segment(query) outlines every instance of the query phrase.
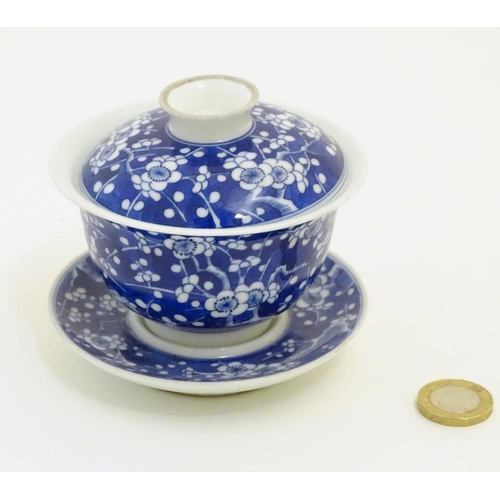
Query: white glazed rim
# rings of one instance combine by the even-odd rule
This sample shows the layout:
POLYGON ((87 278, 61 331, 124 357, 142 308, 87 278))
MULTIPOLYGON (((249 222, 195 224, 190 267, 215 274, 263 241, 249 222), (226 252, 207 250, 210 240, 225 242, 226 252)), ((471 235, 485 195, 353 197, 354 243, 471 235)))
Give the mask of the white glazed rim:
POLYGON ((308 118, 332 136, 338 144, 343 154, 346 174, 342 185, 332 195, 294 215, 268 222, 246 226, 223 228, 195 228, 171 226, 145 222, 120 215, 98 204, 87 195, 81 181, 81 170, 85 161, 90 153, 105 135, 140 113, 156 108, 157 104, 153 100, 119 107, 90 118, 74 127, 57 141, 50 154, 49 165, 51 176, 58 189, 81 209, 105 220, 139 230, 167 234, 200 237, 249 235, 278 230, 302 224, 321 217, 335 210, 350 199, 361 187, 365 180, 367 172, 367 160, 361 147, 345 132, 326 120, 295 108, 290 110, 308 118))
POLYGON ((189 119, 193 119, 193 114, 189 113, 183 112, 169 104, 169 98, 173 91, 180 87, 190 83, 202 80, 224 80, 236 83, 245 87, 250 91, 250 99, 243 105, 229 112, 205 115, 199 114, 195 115, 196 120, 216 120, 229 117, 240 114, 251 109, 257 103, 259 96, 259 92, 257 88, 253 83, 241 78, 228 75, 216 74, 202 75, 182 79, 172 83, 162 90, 159 96, 159 103, 161 107, 171 115, 189 119))
POLYGON ((310 371, 328 361, 344 349, 358 334, 366 318, 368 299, 366 290, 357 273, 333 252, 329 252, 328 256, 342 265, 346 272, 351 275, 360 291, 361 306, 357 322, 348 338, 327 354, 309 363, 283 372, 252 379, 234 380, 214 382, 201 382, 161 379, 149 376, 132 373, 109 364, 95 358, 70 340, 59 323, 55 314, 54 301, 62 279, 75 263, 88 254, 87 250, 71 261, 57 276, 54 281, 49 294, 49 312, 51 320, 57 331, 67 345, 86 360, 107 372, 118 377, 133 383, 161 390, 180 393, 198 395, 223 395, 249 391, 272 386, 290 380, 310 371))

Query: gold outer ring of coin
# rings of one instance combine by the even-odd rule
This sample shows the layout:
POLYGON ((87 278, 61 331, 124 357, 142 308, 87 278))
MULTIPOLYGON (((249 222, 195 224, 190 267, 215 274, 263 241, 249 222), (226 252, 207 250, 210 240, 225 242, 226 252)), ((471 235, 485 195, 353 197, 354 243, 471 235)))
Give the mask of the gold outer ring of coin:
POLYGON ((443 425, 450 426, 462 427, 474 425, 482 422, 489 418, 493 410, 493 399, 491 393, 483 387, 479 385, 468 381, 456 379, 442 379, 427 384, 421 388, 418 394, 417 403, 418 409, 423 416, 432 421, 443 425), (437 389, 444 386, 449 386, 462 387, 471 390, 479 396, 480 402, 477 407, 469 411, 458 413, 447 411, 437 407, 431 402, 431 394, 437 389))

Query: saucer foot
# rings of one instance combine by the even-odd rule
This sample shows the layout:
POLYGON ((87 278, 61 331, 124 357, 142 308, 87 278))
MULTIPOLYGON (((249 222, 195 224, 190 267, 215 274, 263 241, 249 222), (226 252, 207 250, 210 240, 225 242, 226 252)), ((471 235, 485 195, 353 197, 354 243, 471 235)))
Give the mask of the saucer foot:
POLYGON ((203 334, 184 331, 154 322, 144 318, 130 310, 127 316, 127 322, 136 338, 155 349, 175 355, 191 358, 204 359, 219 359, 242 356, 263 349, 277 341, 286 331, 289 320, 287 312, 267 321, 229 333, 217 333, 203 334))

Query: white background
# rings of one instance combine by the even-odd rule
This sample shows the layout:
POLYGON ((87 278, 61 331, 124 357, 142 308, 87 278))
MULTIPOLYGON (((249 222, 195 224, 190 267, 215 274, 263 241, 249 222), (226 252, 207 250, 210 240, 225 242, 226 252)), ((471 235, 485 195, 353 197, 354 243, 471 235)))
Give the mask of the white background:
POLYGON ((437 378, 463 378, 482 384, 500 398, 499 262, 500 108, 500 30, 317 30, 208 30, 0 30, 1 259, 0 309, 2 316, 0 362, 0 470, 164 470, 499 470, 499 414, 472 428, 449 428, 426 421, 414 407, 419 387, 437 378), (98 112, 127 103, 155 98, 162 88, 176 79, 203 73, 228 73, 246 78, 259 85, 262 100, 287 102, 323 115, 353 134, 370 158, 370 174, 364 189, 338 213, 332 248, 356 269, 369 291, 368 317, 357 339, 335 359, 311 373, 278 386, 234 396, 201 398, 161 392, 132 384, 105 373, 79 357, 62 342, 48 316, 48 292, 58 271, 86 248, 78 210, 51 185, 46 163, 52 145, 70 126, 98 112))

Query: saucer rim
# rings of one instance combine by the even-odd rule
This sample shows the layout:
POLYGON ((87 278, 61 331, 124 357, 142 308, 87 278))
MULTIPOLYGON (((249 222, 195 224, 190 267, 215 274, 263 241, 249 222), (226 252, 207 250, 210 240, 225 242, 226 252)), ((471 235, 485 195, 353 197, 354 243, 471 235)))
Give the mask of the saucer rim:
POLYGON ((361 301, 361 306, 357 321, 350 335, 336 347, 322 356, 310 362, 283 372, 248 379, 213 381, 209 382, 174 380, 133 373, 100 360, 96 358, 73 342, 68 336, 57 319, 55 308, 56 294, 64 277, 78 262, 89 255, 89 251, 84 251, 72 260, 58 273, 53 282, 49 295, 49 312, 50 318, 59 335, 72 350, 94 365, 108 373, 133 383, 152 388, 171 392, 196 395, 223 395, 250 391, 275 385, 297 377, 314 369, 331 359, 345 348, 359 332, 365 320, 368 305, 367 292, 358 274, 341 258, 334 252, 329 251, 325 260, 329 258, 341 264, 344 270, 350 274, 359 289, 361 301))

